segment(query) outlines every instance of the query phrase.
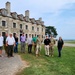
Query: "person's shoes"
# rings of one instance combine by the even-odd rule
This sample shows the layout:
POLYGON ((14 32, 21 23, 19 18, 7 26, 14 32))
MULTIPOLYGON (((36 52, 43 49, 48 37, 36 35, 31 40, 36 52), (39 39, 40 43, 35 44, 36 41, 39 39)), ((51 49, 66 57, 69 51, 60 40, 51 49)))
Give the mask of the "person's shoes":
POLYGON ((36 57, 38 57, 38 54, 36 54, 36 57))
POLYGON ((13 55, 10 57, 15 57, 13 55))
POLYGON ((50 56, 48 55, 44 55, 48 57, 50 56))
POLYGON ((50 57, 50 55, 47 55, 47 57, 50 57))
POLYGON ((46 54, 45 56, 47 56, 46 54))
POLYGON ((54 57, 53 54, 52 57, 54 57))
POLYGON ((62 56, 57 56, 60 57, 62 56))

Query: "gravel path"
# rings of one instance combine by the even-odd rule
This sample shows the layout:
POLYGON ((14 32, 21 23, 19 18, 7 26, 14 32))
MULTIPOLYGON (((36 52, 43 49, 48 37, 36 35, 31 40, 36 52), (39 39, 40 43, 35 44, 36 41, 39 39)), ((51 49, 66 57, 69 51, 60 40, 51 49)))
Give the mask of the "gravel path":
POLYGON ((5 53, 4 52, 3 50, 3 57, 0 57, 0 75, 15 75, 15 73, 19 71, 19 69, 20 71, 22 67, 23 69, 24 64, 21 59, 19 55, 15 54, 14 53, 14 57, 9 57, 11 58, 6 57, 5 53))
POLYGON ((64 42, 64 46, 75 47, 75 44, 65 43, 64 42))

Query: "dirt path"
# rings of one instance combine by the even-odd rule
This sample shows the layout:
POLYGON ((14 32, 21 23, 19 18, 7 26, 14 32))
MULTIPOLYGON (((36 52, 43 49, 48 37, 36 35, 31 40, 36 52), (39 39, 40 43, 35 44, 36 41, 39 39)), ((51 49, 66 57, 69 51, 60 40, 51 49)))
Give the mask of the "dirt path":
POLYGON ((21 59, 19 55, 15 54, 14 53, 14 57, 9 57, 11 58, 6 57, 5 53, 4 52, 3 50, 3 57, 0 57, 0 75, 15 75, 15 73, 16 73, 20 70, 26 66, 27 66, 25 62, 23 64, 23 61, 21 59))

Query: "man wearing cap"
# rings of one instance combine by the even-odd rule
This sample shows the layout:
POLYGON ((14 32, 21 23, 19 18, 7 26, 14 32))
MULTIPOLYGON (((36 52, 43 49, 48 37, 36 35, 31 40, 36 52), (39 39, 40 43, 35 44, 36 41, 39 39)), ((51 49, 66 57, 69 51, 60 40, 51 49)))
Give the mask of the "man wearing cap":
POLYGON ((6 46, 8 46, 7 56, 9 57, 13 57, 13 48, 15 45, 15 40, 13 36, 12 37, 12 33, 10 33, 8 37, 6 39, 6 46))

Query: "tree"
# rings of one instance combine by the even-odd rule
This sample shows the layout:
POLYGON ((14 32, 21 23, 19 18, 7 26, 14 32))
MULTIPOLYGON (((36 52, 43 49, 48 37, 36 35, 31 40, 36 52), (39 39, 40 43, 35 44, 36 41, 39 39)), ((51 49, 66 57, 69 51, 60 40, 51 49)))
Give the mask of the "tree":
POLYGON ((57 29, 52 26, 46 26, 46 30, 45 34, 47 35, 48 33, 49 36, 52 35, 55 37, 58 35, 56 30, 57 29))

